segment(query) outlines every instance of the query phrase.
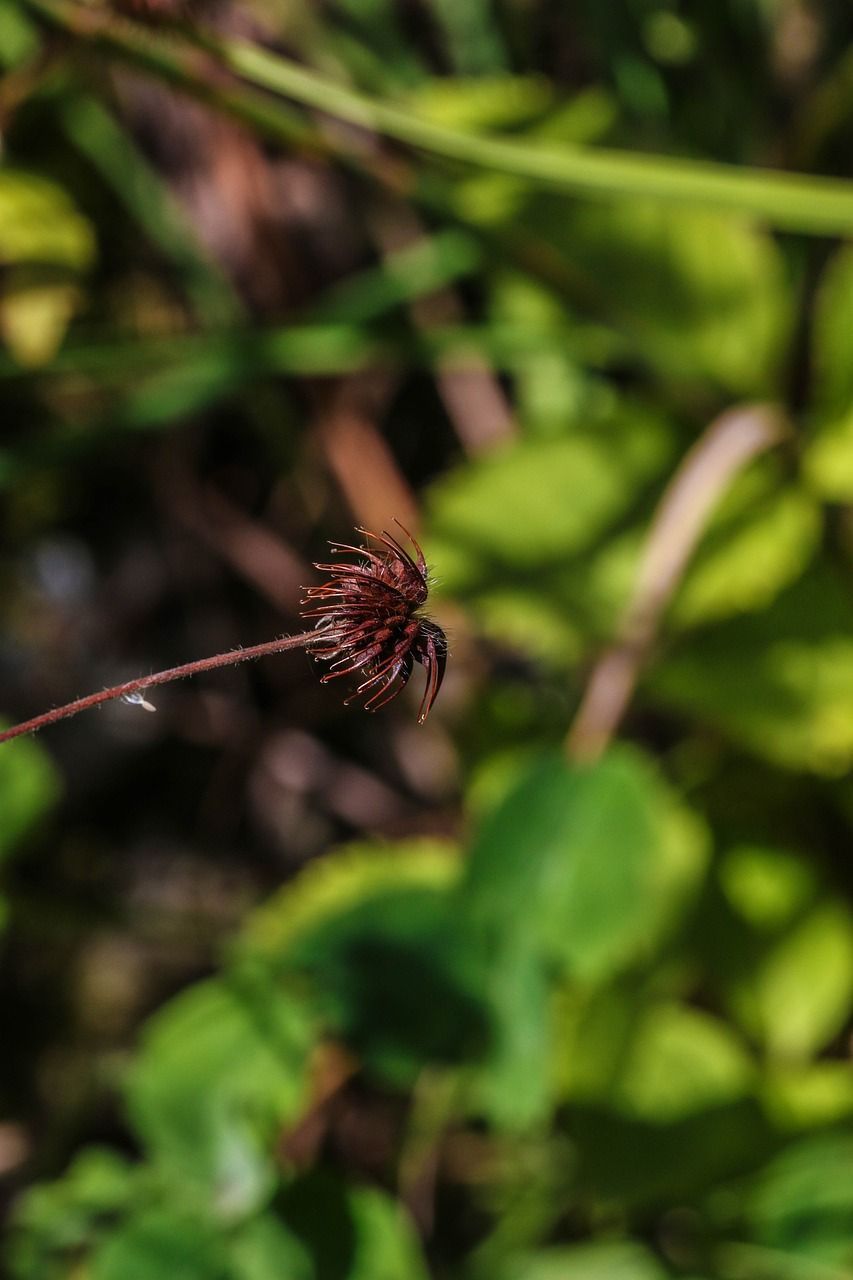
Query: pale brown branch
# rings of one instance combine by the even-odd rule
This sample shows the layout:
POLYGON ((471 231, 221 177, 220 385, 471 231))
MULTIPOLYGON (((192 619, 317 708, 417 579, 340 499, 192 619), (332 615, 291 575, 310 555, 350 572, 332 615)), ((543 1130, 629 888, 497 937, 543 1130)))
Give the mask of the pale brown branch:
POLYGON ((791 430, 778 409, 765 405, 748 405, 727 411, 714 420, 686 455, 659 502, 645 546, 632 595, 614 643, 601 655, 593 669, 567 739, 566 750, 573 760, 597 759, 609 744, 629 704, 640 673, 656 637, 664 613, 677 588, 712 513, 735 476, 755 457, 780 443, 791 430))

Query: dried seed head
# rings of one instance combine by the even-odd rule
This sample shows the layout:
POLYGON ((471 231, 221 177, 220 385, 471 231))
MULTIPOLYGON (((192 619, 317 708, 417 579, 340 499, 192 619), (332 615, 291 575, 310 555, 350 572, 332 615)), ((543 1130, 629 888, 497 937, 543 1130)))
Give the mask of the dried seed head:
POLYGON ((306 588, 302 617, 316 618, 317 639, 313 655, 331 664, 322 682, 355 673, 364 676, 347 703, 367 694, 364 709, 374 712, 397 696, 407 684, 416 661, 425 667, 426 683, 417 722, 423 724, 442 685, 448 645, 442 628, 419 614, 428 597, 428 570, 421 548, 409 532, 395 521, 414 547, 413 558, 390 533, 373 534, 365 529, 357 529, 376 547, 331 543, 334 553, 350 553, 358 557, 356 563, 314 564, 317 569, 329 575, 329 582, 306 588))

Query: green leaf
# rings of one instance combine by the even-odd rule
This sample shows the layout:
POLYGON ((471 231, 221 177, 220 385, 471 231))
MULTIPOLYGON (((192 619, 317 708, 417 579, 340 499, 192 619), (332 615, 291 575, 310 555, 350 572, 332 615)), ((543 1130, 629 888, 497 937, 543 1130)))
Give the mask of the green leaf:
POLYGON ((637 499, 637 493, 663 470, 672 452, 671 436, 661 421, 633 406, 624 406, 625 412, 556 441, 522 441, 454 472, 434 486, 430 496, 431 557, 441 568, 443 590, 462 591, 474 584, 555 566, 564 567, 568 558, 593 544, 637 499))
POLYGON ((723 1182, 741 1174, 745 1168, 755 1168, 778 1147, 778 1138, 754 1097, 746 1097, 704 1108, 665 1122, 632 1117, 601 1104, 571 1105, 564 1114, 575 1147, 577 1162, 573 1180, 579 1196, 585 1197, 593 1208, 603 1203, 621 1212, 630 1207, 670 1208, 673 1204, 684 1205, 723 1182))
POLYGON ((362 323, 380 317, 406 304, 453 284, 461 277, 473 274, 481 264, 483 253, 481 247, 473 236, 456 229, 448 229, 420 239, 395 252, 388 253, 378 265, 350 275, 320 296, 311 313, 313 323, 362 323))
POLYGON ((545 1249, 512 1259, 499 1266, 495 1280, 665 1280, 666 1274, 650 1253, 640 1245, 626 1241, 622 1242, 584 1244, 545 1249))
POLYGON ((245 927, 244 944, 250 952, 258 952, 272 960, 281 960, 295 944, 325 922, 344 914, 351 908, 383 891, 412 888, 447 889, 458 879, 461 864, 455 848, 449 841, 414 839, 389 844, 368 843, 347 845, 331 856, 315 861, 253 913, 245 927))
POLYGON ((761 610, 803 573, 818 547, 822 530, 821 512, 815 501, 800 488, 780 485, 780 464, 774 459, 765 459, 736 480, 707 531, 675 599, 671 615, 675 625, 692 626, 742 612, 761 610))
POLYGON ((243 965, 232 977, 198 983, 169 1003, 146 1026, 140 1055, 130 1073, 127 1095, 130 1116, 156 1162, 190 1194, 200 1195, 223 1220, 240 1219, 265 1202, 276 1179, 274 1146, 276 1134, 297 1113, 306 1091, 306 1057, 311 1041, 311 1025, 305 1010, 259 969, 243 965))
POLYGON ((94 234, 88 221, 80 214, 62 188, 44 178, 5 168, 0 174, 0 261, 5 265, 28 263, 60 265, 74 271, 82 271, 92 264, 95 252, 94 234))
MULTIPOLYGON (((612 127, 618 116, 618 107, 612 94, 600 85, 592 85, 551 107, 546 116, 526 127, 524 135, 530 145, 557 144, 564 146, 588 145, 600 141, 612 127)), ((464 221, 489 228, 511 225, 513 220, 521 217, 530 195, 530 187, 526 179, 503 172, 474 172, 467 176, 461 176, 447 195, 451 205, 464 221)))
POLYGON ((229 1280, 280 1280, 285 1275, 287 1280, 314 1280, 315 1274, 308 1251, 298 1239, 274 1213, 266 1212, 241 1224, 228 1236, 227 1246, 230 1265, 229 1280))
POLYGON ((600 313, 631 337, 640 352, 670 378, 709 378, 736 394, 764 394, 774 386, 790 323, 790 302, 785 284, 781 255, 770 236, 744 221, 705 210, 675 208, 645 199, 602 206, 588 202, 568 207, 555 197, 539 197, 526 212, 524 224, 553 242, 600 313))
POLYGON ((0 306, 0 327, 7 346, 20 365, 33 368, 48 363, 59 349, 69 323, 80 301, 81 293, 74 285, 33 281, 15 272, 0 306))
POLYGON ((853 1237, 849 1228, 853 1217, 853 1136, 847 1131, 804 1139, 782 1154, 761 1173, 745 1207, 755 1238, 760 1244, 783 1253, 799 1254, 847 1269, 853 1266, 853 1237))
POLYGON ((532 583, 528 586, 519 583, 506 586, 476 588, 476 594, 468 597, 468 609, 478 632, 492 637, 504 648, 529 655, 545 666, 564 671, 567 665, 581 662, 589 644, 589 624, 565 603, 555 591, 540 583, 532 583))
POLYGON ((744 975, 733 991, 734 1003, 749 1030, 763 1041, 769 1053, 780 1058, 792 1060, 807 1058, 835 1037, 847 1020, 853 995, 853 917, 842 903, 830 902, 815 908, 774 946, 755 971, 744 975))
POLYGON ((483 992, 493 1013, 493 1031, 486 1060, 475 1074, 474 1096, 490 1120, 499 1127, 520 1130, 545 1120, 559 1089, 559 1062, 555 1049, 550 987, 555 973, 565 973, 587 982, 600 982, 651 951, 680 916, 703 874, 707 851, 702 825, 676 803, 658 776, 637 753, 617 750, 593 767, 573 767, 557 756, 537 760, 482 823, 460 888, 461 930, 478 941, 483 954, 483 992))
POLYGON ((600 980, 651 949, 682 910, 703 873, 707 849, 702 826, 676 802, 654 770, 637 752, 618 749, 593 766, 572 766, 558 757, 542 759, 483 825, 474 842, 462 888, 474 921, 497 937, 522 934, 528 945, 581 978, 600 980))
POLYGON ((638 1022, 622 1061, 619 1078, 612 1096, 613 1104, 630 1115, 654 1121, 669 1121, 747 1096, 757 1081, 756 1069, 746 1050, 726 1024, 698 1010, 681 1005, 661 1003, 651 1006, 638 1022))
POLYGON ((755 1064, 742 1041, 727 1024, 700 1010, 672 1001, 645 998, 630 981, 590 991, 576 988, 561 992, 559 1008, 559 1039, 561 1094, 573 1103, 606 1107, 622 1117, 666 1127, 704 1112, 745 1099, 754 1093, 759 1082, 755 1064))
POLYGON ((96 1251, 90 1273, 93 1280, 232 1280, 227 1257, 221 1241, 211 1227, 196 1216, 184 1215, 177 1210, 163 1207, 143 1210, 135 1214, 96 1251))
POLYGON ((8 1258, 14 1280, 50 1280, 67 1275, 69 1263, 104 1236, 123 1215, 138 1202, 141 1190, 139 1172, 114 1152, 91 1146, 79 1155, 61 1178, 33 1186, 16 1205, 10 1230, 8 1258))
POLYGON ((555 1062, 560 1097, 582 1104, 599 1104, 607 1101, 622 1071, 622 1063, 642 1011, 633 984, 615 982, 602 987, 565 986, 559 991, 555 1002, 556 1046, 555 1062))
POLYGON ((839 416, 833 416, 821 423, 806 439, 802 460, 804 474, 813 491, 826 501, 837 503, 853 502, 853 411, 847 410, 839 416))
POLYGON ((442 125, 477 130, 497 129, 524 124, 547 110, 553 104, 553 91, 547 78, 534 76, 480 76, 470 78, 454 77, 430 78, 410 95, 412 107, 421 115, 442 125))
POLYGON ((376 891, 307 932, 287 955, 286 964, 295 973, 309 977, 314 996, 332 1030, 352 1044, 371 1071, 398 1087, 409 1086, 428 1063, 457 1063, 481 1058, 490 1035, 490 1012, 483 999, 480 960, 472 944, 460 932, 450 895, 443 889, 399 887, 376 891))
POLYGON ((10 69, 35 57, 39 49, 39 34, 34 24, 26 16, 14 0, 0 0, 0 66, 10 69))
POLYGON ((803 858, 789 852, 769 847, 750 845, 738 845, 727 851, 721 861, 719 870, 721 886, 730 906, 745 920, 759 930, 774 930, 789 923, 797 912, 814 896, 817 880, 813 867, 803 858))
POLYGON ((486 1061, 472 1072, 471 1096, 474 1110, 483 1113, 497 1129, 518 1134, 542 1124, 552 1109, 555 1091, 550 974, 539 955, 532 954, 521 939, 516 939, 489 957, 483 968, 482 995, 491 1010, 491 1033, 486 1061))
POLYGON ((480 1000, 478 959, 457 935, 450 891, 460 877, 460 860, 452 844, 436 840, 411 840, 390 844, 354 844, 309 866, 249 919, 240 950, 262 955, 278 972, 306 977, 329 1026, 357 1049, 371 1070, 399 1086, 411 1083, 426 1062, 455 1062, 479 1055, 488 1032, 488 1012, 480 1000))
POLYGON ((80 214, 62 189, 44 178, 10 170, 0 171, 0 264, 5 268, 7 279, 0 305, 0 331, 15 359, 28 367, 48 362, 58 349, 80 296, 73 279, 88 268, 95 257, 95 237, 89 222, 80 214))
POLYGON ((503 67, 507 61, 507 53, 501 37, 501 26, 495 22, 493 11, 487 0, 470 0, 464 5, 458 5, 452 0, 433 0, 432 9, 434 17, 441 25, 455 64, 463 72, 474 75, 491 72, 503 67))
MULTIPOLYGON (((502 270, 492 273, 489 317, 494 328, 511 332, 520 330, 543 335, 539 349, 521 354, 512 367, 514 401, 526 434, 555 438, 565 435, 567 427, 601 417, 611 392, 590 375, 586 365, 599 363, 614 348, 625 347, 624 340, 602 326, 587 329, 587 336, 595 334, 603 353, 597 361, 588 341, 582 349, 577 340, 577 327, 567 313, 564 296, 541 282, 517 270, 502 270)), ((491 186, 504 180, 482 178, 478 182, 491 186)))
POLYGON ((786 767, 830 775, 844 774, 853 764, 853 610, 843 585, 824 569, 816 569, 784 592, 762 613, 724 622, 695 635, 676 649, 646 678, 653 697, 714 727, 762 757, 786 767))
POLYGON ((0 849, 0 862, 9 855, 28 830, 50 807, 60 795, 60 781, 50 759, 38 743, 31 738, 23 737, 4 744, 0 748, 0 849))
POLYGON ((302 1241, 313 1257, 315 1277, 322 1280, 426 1280, 427 1272, 413 1227, 402 1207, 382 1192, 364 1187, 348 1188, 328 1173, 315 1172, 291 1185, 282 1197, 282 1212, 289 1227, 302 1241))
POLYGON ((410 1280, 427 1280, 427 1271, 412 1223, 401 1206, 379 1191, 366 1188, 360 1188, 350 1192, 349 1198, 355 1230, 355 1250, 347 1280, 397 1280, 400 1276, 410 1280))
POLYGON ((805 1064, 780 1063, 769 1073, 765 1082, 763 1092, 766 1107, 780 1126, 788 1130, 796 1129, 802 1131, 853 1119, 853 1074, 848 1061, 819 1061, 805 1064))

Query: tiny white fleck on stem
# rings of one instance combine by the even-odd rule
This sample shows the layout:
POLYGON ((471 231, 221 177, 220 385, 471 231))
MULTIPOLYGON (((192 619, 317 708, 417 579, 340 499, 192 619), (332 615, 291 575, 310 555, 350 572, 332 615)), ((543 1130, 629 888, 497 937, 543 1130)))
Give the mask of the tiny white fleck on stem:
POLYGON ((129 705, 139 706, 144 710, 148 712, 155 712, 156 708, 152 703, 147 700, 141 691, 136 691, 123 695, 122 701, 129 705))

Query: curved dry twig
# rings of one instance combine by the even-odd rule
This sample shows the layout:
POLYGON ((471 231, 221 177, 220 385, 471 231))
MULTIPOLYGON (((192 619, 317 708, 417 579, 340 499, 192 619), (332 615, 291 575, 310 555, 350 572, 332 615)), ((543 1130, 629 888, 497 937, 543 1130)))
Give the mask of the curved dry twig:
POLYGON ((659 629, 660 620, 677 587, 713 511, 734 478, 755 457, 782 442, 790 433, 789 425, 776 406, 756 404, 731 409, 715 419, 688 452, 662 496, 652 522, 632 594, 614 643, 601 655, 593 669, 565 745, 571 759, 588 761, 597 758, 609 744, 628 706, 641 671, 659 629))

